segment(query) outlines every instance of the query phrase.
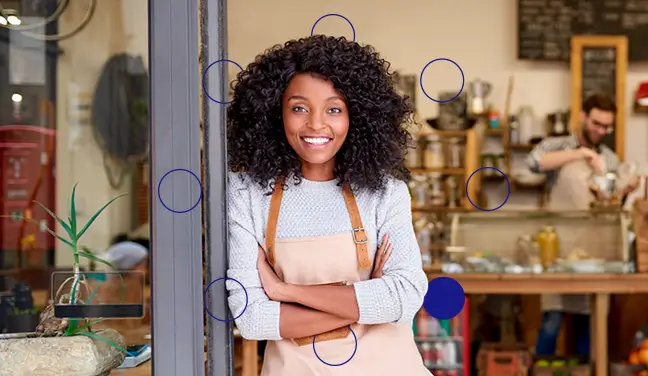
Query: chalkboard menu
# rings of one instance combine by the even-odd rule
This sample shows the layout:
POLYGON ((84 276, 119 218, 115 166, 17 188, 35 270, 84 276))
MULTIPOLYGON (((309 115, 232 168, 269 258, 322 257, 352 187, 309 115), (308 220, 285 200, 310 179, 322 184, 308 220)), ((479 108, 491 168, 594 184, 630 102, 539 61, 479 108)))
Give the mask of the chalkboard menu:
MULTIPOLYGON (((579 113, 582 109, 582 102, 591 95, 599 93, 607 94, 617 102, 617 114, 614 132, 608 135, 604 143, 618 154, 622 158, 625 133, 625 78, 627 71, 627 38, 615 36, 578 36, 573 38, 571 46, 572 104, 572 113, 579 113)), ((573 121, 578 123, 580 117, 574 116, 573 121)), ((572 124, 573 127, 580 124, 572 124)))
POLYGON ((648 4, 648 0, 517 0, 518 14, 518 59, 525 60, 552 61, 570 61, 570 44, 572 36, 579 35, 625 35, 629 40, 629 61, 648 61, 648 4))

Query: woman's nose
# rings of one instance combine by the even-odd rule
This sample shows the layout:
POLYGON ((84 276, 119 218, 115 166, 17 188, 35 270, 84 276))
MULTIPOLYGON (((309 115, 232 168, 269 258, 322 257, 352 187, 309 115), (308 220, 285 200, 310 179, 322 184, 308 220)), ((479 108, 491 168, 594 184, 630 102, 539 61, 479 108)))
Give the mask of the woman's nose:
POLYGON ((316 113, 312 113, 309 120, 308 124, 308 127, 314 130, 318 130, 321 129, 325 127, 325 123, 324 118, 321 114, 316 113))

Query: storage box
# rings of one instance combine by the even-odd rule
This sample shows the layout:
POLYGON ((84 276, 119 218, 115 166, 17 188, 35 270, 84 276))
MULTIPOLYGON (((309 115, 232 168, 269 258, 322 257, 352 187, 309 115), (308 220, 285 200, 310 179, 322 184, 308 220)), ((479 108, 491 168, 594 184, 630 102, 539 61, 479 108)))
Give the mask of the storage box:
POLYGON ((533 371, 533 376, 552 376, 561 375, 570 376, 592 376, 592 366, 588 363, 586 359, 577 359, 579 364, 569 365, 567 359, 559 357, 537 357, 534 362, 533 371), (542 360, 545 360, 550 363, 560 360, 565 362, 565 366, 539 366, 537 362, 542 360))
POLYGON ((477 359, 477 368, 479 376, 527 376, 529 370, 531 365, 531 356, 526 345, 522 344, 483 344, 479 351, 477 359))

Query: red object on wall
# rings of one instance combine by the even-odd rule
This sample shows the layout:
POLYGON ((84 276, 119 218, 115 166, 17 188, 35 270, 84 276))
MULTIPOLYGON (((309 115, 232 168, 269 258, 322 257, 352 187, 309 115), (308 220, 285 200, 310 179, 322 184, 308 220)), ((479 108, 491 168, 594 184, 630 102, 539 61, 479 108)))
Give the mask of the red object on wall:
POLYGON ((53 250, 55 246, 55 239, 43 228, 46 226, 51 229, 55 228, 54 220, 37 204, 32 201, 37 201, 56 213, 55 205, 54 146, 55 130, 37 126, 11 125, 9 126, 0 126, 0 216, 0 251, 21 251, 21 238, 34 234, 35 238, 34 248, 41 250, 53 250), (20 216, 30 218, 40 224, 21 220, 20 216))

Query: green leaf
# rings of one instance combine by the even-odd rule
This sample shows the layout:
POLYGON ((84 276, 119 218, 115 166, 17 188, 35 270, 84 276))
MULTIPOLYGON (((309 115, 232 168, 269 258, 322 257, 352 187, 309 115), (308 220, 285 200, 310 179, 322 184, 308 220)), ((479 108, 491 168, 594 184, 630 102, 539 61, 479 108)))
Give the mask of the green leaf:
POLYGON ((127 350, 122 347, 114 342, 96 333, 87 331, 81 331, 83 332, 78 332, 74 334, 76 335, 80 335, 89 337, 89 338, 102 341, 107 344, 123 352, 128 355, 128 354, 127 350))
POLYGON ((75 198, 76 190, 78 183, 78 182, 74 185, 71 197, 70 210, 70 217, 71 215, 70 222, 71 230, 75 235, 77 231, 77 218, 75 204, 75 198))
MULTIPOLYGON (((53 231, 47 227, 45 227, 44 230, 67 245, 72 248, 74 248, 74 247, 71 242, 67 240, 53 231)), ((32 219, 30 219, 22 216, 18 218, 21 220, 24 220, 39 226, 41 225, 40 223, 32 219)), ((14 216, 4 215, 0 215, 0 218, 14 218, 14 216)))
POLYGON ((78 255, 94 261, 99 262, 110 267, 111 269, 116 270, 115 266, 109 262, 100 258, 91 253, 84 251, 78 251, 78 255))
POLYGON ((97 285, 93 290, 87 300, 86 304, 90 304, 96 295, 98 291, 99 287, 99 285, 97 285))
POLYGON ((78 319, 70 319, 68 323, 68 326, 65 333, 66 336, 70 336, 71 335, 77 331, 77 326, 80 320, 78 319))
POLYGON ((63 227, 73 242, 76 240, 75 232, 73 232, 70 226, 64 221, 50 210, 41 203, 37 201, 33 201, 36 203, 42 208, 63 227))
POLYGON ((70 335, 73 335, 83 330, 90 328, 94 325, 98 324, 104 321, 106 319, 102 319, 91 322, 89 322, 81 326, 77 327, 75 332, 70 335))
POLYGON ((84 227, 76 236, 76 240, 80 239, 83 235, 97 218, 108 206, 118 199, 124 196, 125 196, 125 193, 114 198, 107 203, 98 211, 90 218, 84 227))

